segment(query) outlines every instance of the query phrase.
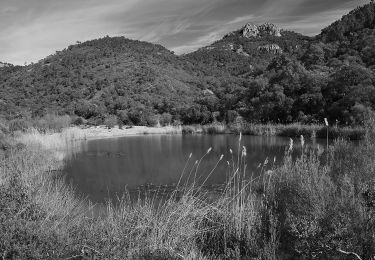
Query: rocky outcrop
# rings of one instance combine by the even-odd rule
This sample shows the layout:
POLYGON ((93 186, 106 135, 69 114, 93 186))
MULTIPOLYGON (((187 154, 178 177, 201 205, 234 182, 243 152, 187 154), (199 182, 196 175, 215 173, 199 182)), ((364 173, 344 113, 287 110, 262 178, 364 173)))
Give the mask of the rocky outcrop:
POLYGON ((260 37, 268 35, 272 36, 281 37, 281 30, 275 25, 270 23, 266 23, 261 25, 256 25, 251 23, 247 23, 242 29, 242 36, 247 38, 254 37, 260 37))
POLYGON ((263 45, 258 47, 258 51, 270 53, 277 54, 279 54, 283 52, 280 46, 276 44, 265 44, 267 45, 263 45))
POLYGON ((247 57, 251 56, 249 54, 245 52, 242 45, 240 45, 240 46, 236 51, 237 53, 245 56, 247 57))
POLYGON ((203 95, 207 96, 214 95, 214 92, 212 90, 206 89, 204 90, 203 91, 203 95))
POLYGON ((13 67, 14 65, 10 63, 2 62, 0 62, 0 68, 7 67, 13 67))
POLYGON ((281 32, 280 28, 279 28, 275 25, 271 23, 266 23, 264 24, 259 26, 258 28, 261 33, 262 34, 274 36, 279 37, 281 37, 281 32))
POLYGON ((245 25, 242 30, 242 35, 247 38, 254 37, 258 37, 260 33, 258 26, 250 23, 249 23, 245 25))

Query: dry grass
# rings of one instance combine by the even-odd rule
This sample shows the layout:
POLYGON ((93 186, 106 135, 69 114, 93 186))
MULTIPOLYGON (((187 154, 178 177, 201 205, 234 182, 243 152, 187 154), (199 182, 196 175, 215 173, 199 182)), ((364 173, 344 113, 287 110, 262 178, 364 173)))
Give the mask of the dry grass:
MULTIPOLYGON (((227 181, 213 201, 204 186, 207 179, 199 181, 199 166, 211 149, 194 163, 188 158, 182 174, 191 181, 180 182, 169 197, 160 200, 157 194, 147 193, 136 201, 130 201, 130 194, 125 193, 116 206, 110 203, 106 205, 105 214, 94 216, 89 203, 76 197, 73 189, 67 186, 55 173, 62 164, 46 149, 57 149, 68 146, 72 139, 80 139, 82 135, 71 132, 44 134, 34 131, 18 137, 26 144, 26 148, 12 151, 0 161, 0 217, 1 223, 0 248, 5 258, 34 259, 48 258, 65 259, 74 256, 89 255, 105 259, 275 259, 315 258, 330 259, 343 257, 340 252, 354 252, 365 259, 375 256, 375 233, 373 215, 375 211, 372 204, 375 162, 375 122, 369 122, 365 143, 356 148, 342 141, 324 152, 307 147, 296 157, 292 156, 293 144, 286 154, 282 165, 276 168, 267 160, 259 166, 263 173, 260 177, 249 177, 245 164, 246 148, 241 145, 241 137, 225 163, 221 156, 215 164, 228 163, 227 181)), ((215 174, 215 165, 209 175, 215 174)))
POLYGON ((24 133, 17 133, 15 136, 15 140, 28 146, 40 146, 46 149, 50 150, 55 149, 55 150, 64 149, 68 147, 73 146, 79 141, 81 141, 87 138, 86 133, 81 128, 75 127, 71 127, 62 130, 61 132, 49 131, 43 133, 36 129, 30 129, 24 133))

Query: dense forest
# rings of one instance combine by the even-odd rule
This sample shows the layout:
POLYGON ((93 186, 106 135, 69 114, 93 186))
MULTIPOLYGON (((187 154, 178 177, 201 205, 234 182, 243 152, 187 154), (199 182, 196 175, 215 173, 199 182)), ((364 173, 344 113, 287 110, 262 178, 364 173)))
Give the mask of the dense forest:
POLYGON ((228 34, 218 41, 189 54, 179 56, 159 45, 117 37, 107 37, 73 45, 36 63, 25 66, 13 66, 2 62, 0 68, 0 113, 9 119, 41 116, 48 113, 69 114, 91 124, 100 124, 109 118, 125 124, 145 125, 166 124, 205 124, 216 120, 230 123, 240 117, 252 122, 264 122, 287 123, 295 122, 310 123, 319 122, 325 117, 339 124, 361 124, 366 113, 375 109, 375 4, 371 3, 354 10, 323 30, 316 37, 307 37, 294 32, 281 30, 279 35, 270 34, 245 37, 242 29, 228 34))

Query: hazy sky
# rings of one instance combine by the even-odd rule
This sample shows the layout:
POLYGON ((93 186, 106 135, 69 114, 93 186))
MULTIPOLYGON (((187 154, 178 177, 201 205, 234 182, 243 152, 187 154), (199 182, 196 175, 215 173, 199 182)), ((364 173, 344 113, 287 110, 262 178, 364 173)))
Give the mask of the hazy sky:
POLYGON ((258 23, 271 22, 276 24, 285 29, 290 29, 308 35, 318 34, 322 28, 326 26, 357 6, 370 1, 366 0, 0 0, 0 61, 21 64, 25 62, 36 62, 57 50, 61 50, 76 42, 102 37, 106 35, 113 36, 122 35, 129 38, 159 43, 179 54, 191 51, 221 38, 227 33, 239 28, 248 22, 258 23))

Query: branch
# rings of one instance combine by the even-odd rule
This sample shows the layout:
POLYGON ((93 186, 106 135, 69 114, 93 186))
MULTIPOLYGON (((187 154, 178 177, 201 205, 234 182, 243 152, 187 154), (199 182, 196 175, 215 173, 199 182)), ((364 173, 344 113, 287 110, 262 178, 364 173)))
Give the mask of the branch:
POLYGON ((362 260, 362 258, 357 254, 353 252, 349 252, 341 250, 342 249, 337 249, 337 251, 341 253, 349 256, 350 255, 355 257, 359 260, 362 260))
POLYGON ((83 254, 85 252, 85 248, 90 250, 96 253, 96 254, 103 255, 102 253, 95 249, 86 245, 84 245, 81 251, 82 251, 83 254))

